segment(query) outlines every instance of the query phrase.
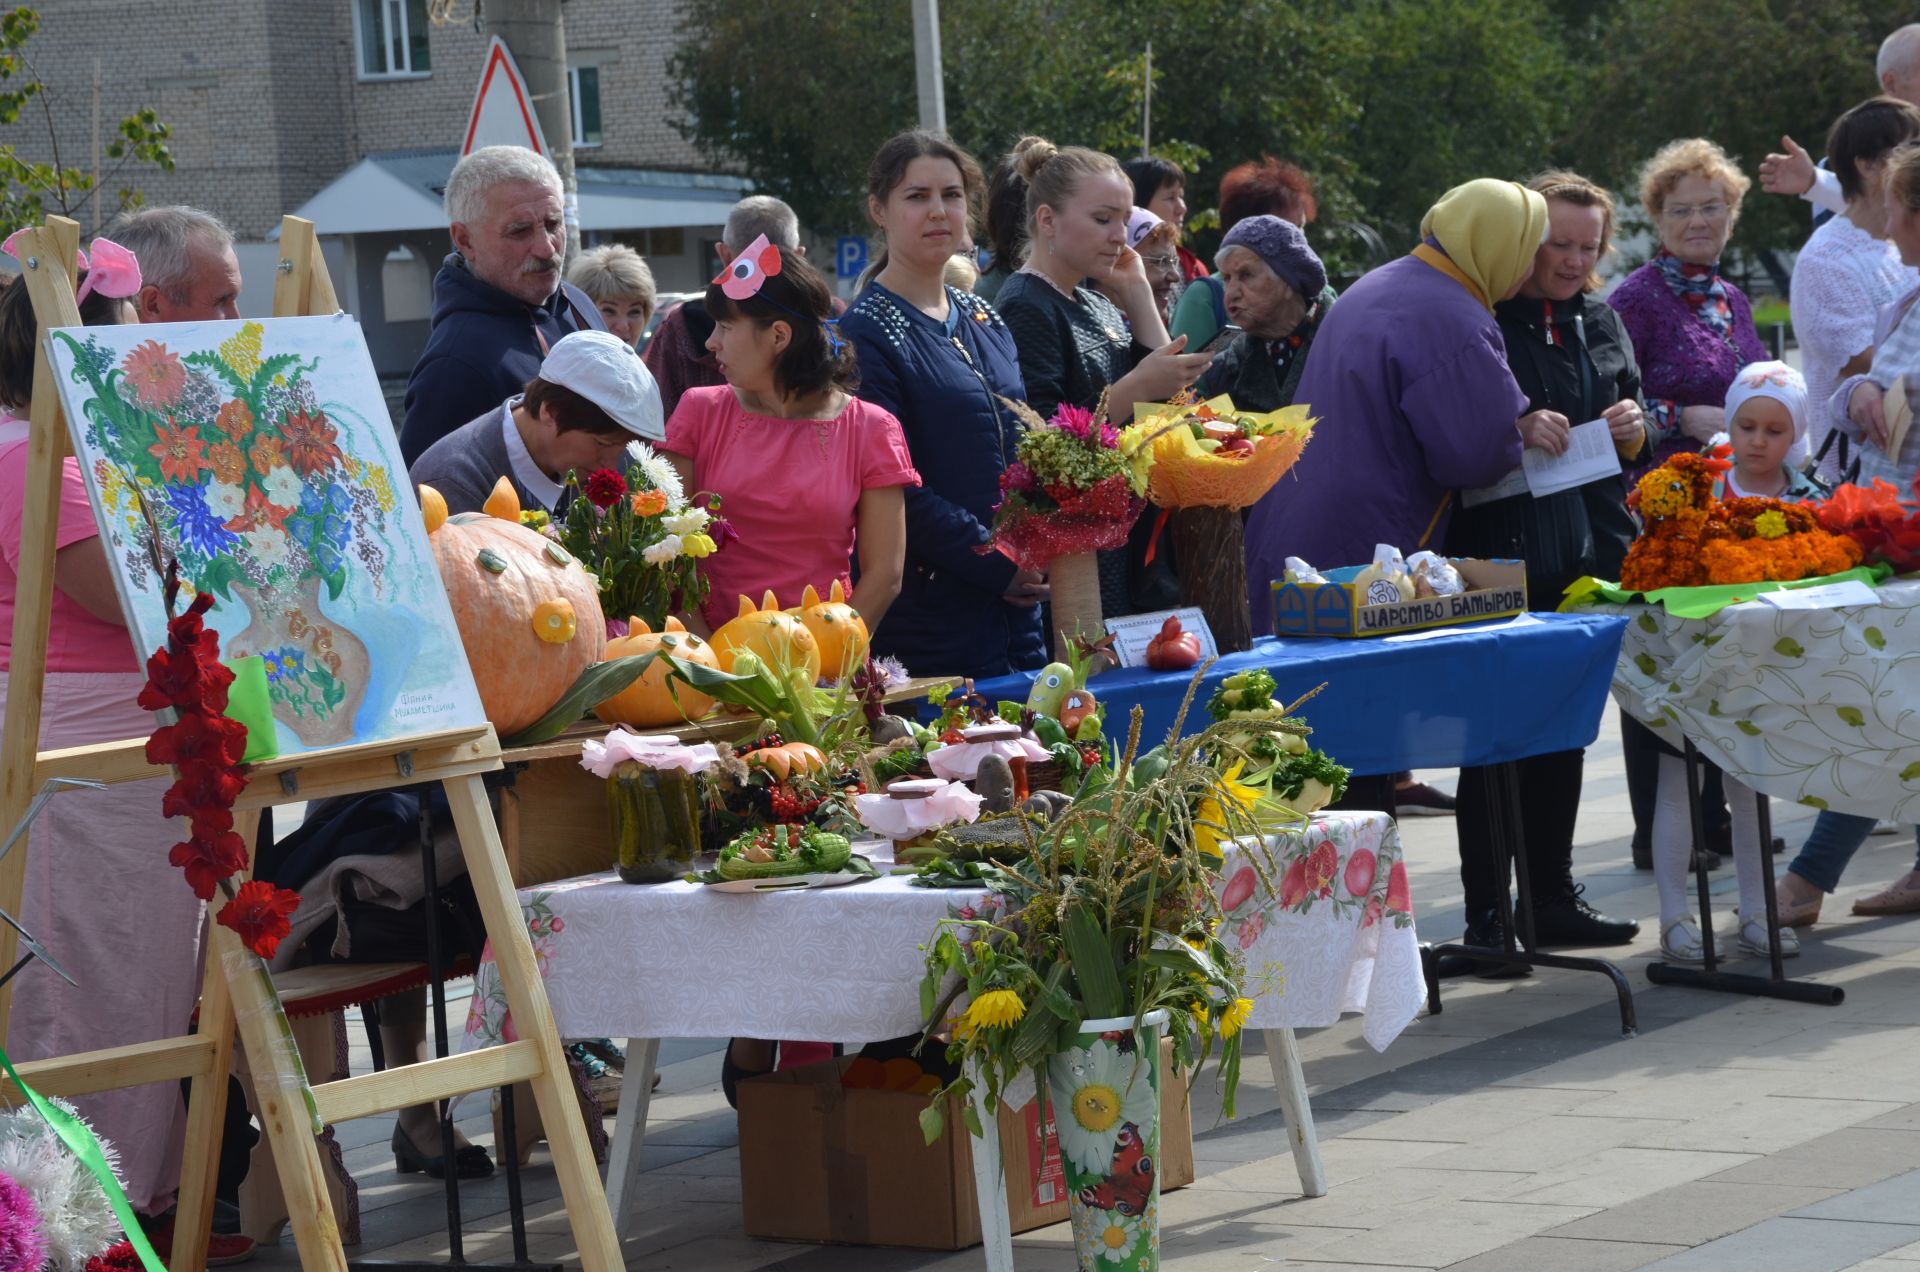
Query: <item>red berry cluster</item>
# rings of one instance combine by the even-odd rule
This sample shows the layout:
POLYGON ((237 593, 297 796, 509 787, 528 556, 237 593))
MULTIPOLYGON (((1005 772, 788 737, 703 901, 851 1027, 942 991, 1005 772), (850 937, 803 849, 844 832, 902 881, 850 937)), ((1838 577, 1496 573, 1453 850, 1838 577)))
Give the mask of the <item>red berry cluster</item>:
POLYGON ((783 782, 774 786, 769 791, 770 809, 776 821, 787 823, 799 822, 810 816, 824 801, 819 795, 798 791, 783 782))
POLYGON ((298 894, 262 881, 247 881, 235 891, 228 880, 248 864, 249 846, 234 828, 233 805, 248 780, 239 767, 247 742, 247 726, 225 716, 233 674, 218 658, 218 634, 206 628, 203 617, 212 606, 212 594, 200 593, 185 613, 169 619, 168 643, 147 660, 148 679, 136 701, 144 710, 176 710, 177 722, 157 728, 145 747, 149 763, 173 765, 178 776, 162 797, 163 816, 189 818, 190 838, 172 847, 168 861, 184 870, 190 887, 203 900, 211 900, 217 889, 229 896, 216 921, 236 931, 247 946, 261 957, 271 957, 290 929, 289 920, 300 900, 298 894))

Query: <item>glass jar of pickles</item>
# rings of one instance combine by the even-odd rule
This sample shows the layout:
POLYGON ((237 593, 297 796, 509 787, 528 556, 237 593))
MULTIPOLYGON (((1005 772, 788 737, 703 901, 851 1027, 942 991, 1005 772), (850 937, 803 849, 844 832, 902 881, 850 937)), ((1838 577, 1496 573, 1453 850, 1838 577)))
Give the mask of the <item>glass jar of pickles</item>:
POLYGON ((701 848, 699 774, 719 761, 712 743, 684 744, 672 736, 649 736, 616 729, 602 742, 587 741, 582 748, 582 766, 606 781, 609 822, 617 872, 627 883, 642 884, 672 881, 689 873, 701 848))

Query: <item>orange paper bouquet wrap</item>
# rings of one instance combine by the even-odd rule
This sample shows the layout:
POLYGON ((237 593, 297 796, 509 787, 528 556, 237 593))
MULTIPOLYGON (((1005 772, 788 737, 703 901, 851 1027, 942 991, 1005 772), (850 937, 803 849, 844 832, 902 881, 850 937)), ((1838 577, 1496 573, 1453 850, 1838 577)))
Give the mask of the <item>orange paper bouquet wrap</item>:
POLYGON ((1122 447, 1149 446, 1152 454, 1148 498, 1160 508, 1247 508, 1264 496, 1301 455, 1315 423, 1306 404, 1269 412, 1238 411, 1229 397, 1220 396, 1197 405, 1145 404, 1136 406, 1135 423, 1122 433, 1122 447), (1251 434, 1252 451, 1236 454, 1206 449, 1192 424, 1237 425, 1243 435, 1251 434))

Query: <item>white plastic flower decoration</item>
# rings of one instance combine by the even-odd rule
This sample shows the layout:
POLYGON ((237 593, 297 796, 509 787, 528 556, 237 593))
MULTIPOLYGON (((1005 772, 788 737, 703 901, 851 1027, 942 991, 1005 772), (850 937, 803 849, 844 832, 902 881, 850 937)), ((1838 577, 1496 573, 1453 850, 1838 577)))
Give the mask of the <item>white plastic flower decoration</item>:
POLYGON ((651 565, 665 565, 680 556, 684 549, 684 543, 679 535, 670 534, 657 542, 646 547, 642 552, 643 561, 651 565))
POLYGON ((1080 1057, 1068 1066, 1050 1066, 1049 1081, 1051 1097, 1056 1107, 1062 1153, 1084 1173, 1105 1176, 1111 1168, 1116 1139, 1122 1126, 1131 1123, 1144 1132, 1152 1125, 1159 1108, 1149 1065, 1132 1054, 1123 1054, 1115 1044, 1102 1039, 1092 1044, 1080 1057))

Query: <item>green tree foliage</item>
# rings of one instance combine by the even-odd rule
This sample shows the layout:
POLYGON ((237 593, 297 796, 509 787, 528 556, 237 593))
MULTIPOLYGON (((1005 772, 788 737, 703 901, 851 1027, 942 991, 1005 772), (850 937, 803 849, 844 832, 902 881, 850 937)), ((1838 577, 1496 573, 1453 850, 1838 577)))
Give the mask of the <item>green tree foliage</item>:
MULTIPOLYGON (((1519 179, 1548 166, 1571 166, 1627 194, 1630 220, 1640 165, 1666 140, 1711 136, 1750 174, 1786 131, 1818 154, 1832 118, 1877 90, 1871 65, 1879 40, 1913 14, 1888 0, 1366 0, 943 0, 941 11, 949 126, 956 140, 990 163, 1028 132, 1125 156, 1139 154, 1146 46, 1152 42, 1152 148, 1188 168, 1195 246, 1204 253, 1219 179, 1231 165, 1268 153, 1296 163, 1314 178, 1322 209, 1312 237, 1337 270, 1411 246, 1423 211, 1448 187, 1479 175, 1519 179), (1374 250, 1354 226, 1369 226, 1381 240, 1374 250)), ((909 10, 902 0, 848 0, 809 7, 712 0, 688 9, 673 66, 684 133, 713 159, 736 164, 822 229, 863 227, 865 168, 879 142, 917 118, 909 10)), ((1807 229, 1805 205, 1753 191, 1735 237, 1744 249, 1798 246, 1807 229)))
MULTIPOLYGON (((100 174, 63 165, 53 122, 55 107, 50 89, 35 70, 25 50, 29 40, 39 29, 39 16, 33 9, 22 7, 0 15, 0 126, 23 126, 22 115, 38 115, 52 144, 52 162, 29 161, 12 142, 0 141, 0 234, 41 221, 48 212, 77 218, 109 186, 121 181, 133 164, 150 164, 170 172, 175 164, 167 144, 170 130, 150 108, 142 108, 121 120, 103 152, 113 165, 100 174)), ((139 205, 141 194, 129 184, 115 186, 116 210, 139 205)))

